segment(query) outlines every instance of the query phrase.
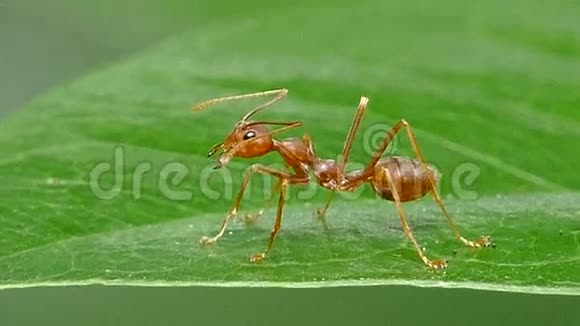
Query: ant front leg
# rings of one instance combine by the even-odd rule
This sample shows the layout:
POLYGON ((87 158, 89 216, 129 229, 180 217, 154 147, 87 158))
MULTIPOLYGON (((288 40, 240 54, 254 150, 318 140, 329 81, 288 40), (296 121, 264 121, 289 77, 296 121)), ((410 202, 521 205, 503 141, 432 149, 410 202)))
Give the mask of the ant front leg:
POLYGON ((253 224, 257 223, 258 219, 263 215, 264 211, 268 208, 275 197, 274 198, 274 193, 278 191, 281 183, 280 178, 272 187, 272 189, 270 193, 270 196, 266 201, 263 207, 256 214, 252 214, 250 213, 246 214, 244 219, 247 225, 248 224, 253 224))
MULTIPOLYGON (((259 164, 254 164, 246 170, 242 184, 234 202, 234 205, 223 220, 221 224, 219 232, 215 235, 211 237, 207 236, 203 236, 199 241, 203 244, 210 244, 214 243, 223 236, 231 219, 236 216, 240 205, 243 194, 251 178, 254 173, 260 173, 273 176, 279 179, 279 183, 283 185, 288 183, 299 184, 305 184, 309 182, 308 177, 304 177, 294 176, 287 173, 275 170, 259 164)), ((263 259, 270 250, 273 244, 274 238, 279 230, 279 226, 281 217, 281 205, 283 205, 283 199, 278 209, 279 213, 277 217, 277 222, 278 227, 275 227, 272 233, 268 248, 263 254, 255 255, 250 259, 253 262, 263 259), (261 256, 261 259, 256 257, 261 256)))
POLYGON ((271 169, 260 164, 254 164, 245 171, 243 181, 239 191, 235 199, 234 204, 232 208, 223 220, 221 224, 219 232, 215 235, 211 237, 207 236, 203 236, 199 241, 203 244, 211 244, 215 242, 222 237, 225 232, 230 221, 236 216, 245 190, 253 174, 257 172, 259 173, 272 175, 279 178, 290 177, 288 174, 271 169))
MULTIPOLYGON (((247 225, 257 223, 258 219, 262 216, 265 210, 270 206, 273 201, 275 197, 275 193, 279 191, 281 185, 282 179, 278 178, 277 182, 273 184, 270 193, 269 198, 265 200, 265 202, 263 206, 256 214, 252 214, 250 213, 246 214, 244 219, 247 225)), ((285 167, 288 168, 288 166, 285 167)))
POLYGON ((259 170, 261 166, 257 164, 253 165, 245 171, 243 181, 239 191, 235 199, 234 204, 232 208, 228 213, 221 223, 219 232, 215 235, 211 237, 209 236, 204 236, 200 239, 200 243, 205 244, 211 244, 215 242, 222 237, 226 230, 229 223, 237 214, 243 194, 252 175, 259 170))
POLYGON ((280 192, 276 216, 275 223, 270 235, 267 247, 262 253, 258 253, 250 257, 250 262, 258 262, 264 260, 268 254, 271 250, 273 246, 275 239, 281 228, 281 223, 287 188, 289 184, 307 184, 310 178, 306 177, 295 176, 272 170, 269 172, 276 172, 279 178, 280 192))

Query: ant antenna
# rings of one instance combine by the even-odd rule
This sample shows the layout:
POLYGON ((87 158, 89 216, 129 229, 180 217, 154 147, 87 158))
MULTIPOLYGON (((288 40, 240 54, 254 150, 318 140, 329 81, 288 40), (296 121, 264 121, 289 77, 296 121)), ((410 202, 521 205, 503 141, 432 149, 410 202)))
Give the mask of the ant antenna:
POLYGON ((194 106, 192 110, 195 111, 203 110, 212 105, 223 102, 238 100, 250 98, 261 97, 276 94, 276 96, 271 100, 255 108, 246 114, 240 121, 245 121, 253 115, 263 109, 271 105, 280 100, 287 95, 288 91, 287 89, 275 89, 277 90, 272 90, 240 95, 229 96, 207 100, 194 106))

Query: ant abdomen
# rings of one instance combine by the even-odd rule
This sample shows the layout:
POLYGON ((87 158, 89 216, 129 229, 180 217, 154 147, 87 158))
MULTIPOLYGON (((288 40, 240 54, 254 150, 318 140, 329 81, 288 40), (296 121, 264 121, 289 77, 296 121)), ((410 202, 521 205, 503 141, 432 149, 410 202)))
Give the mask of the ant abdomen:
POLYGON ((436 185, 439 180, 439 175, 435 167, 426 163, 428 171, 423 168, 420 161, 413 158, 393 156, 380 160, 375 166, 374 175, 370 181, 376 193, 380 195, 384 199, 392 201, 394 200, 391 184, 388 179, 390 174, 392 181, 392 185, 395 187, 401 202, 406 202, 415 200, 421 198, 431 191, 433 187, 427 173, 429 173, 436 185))

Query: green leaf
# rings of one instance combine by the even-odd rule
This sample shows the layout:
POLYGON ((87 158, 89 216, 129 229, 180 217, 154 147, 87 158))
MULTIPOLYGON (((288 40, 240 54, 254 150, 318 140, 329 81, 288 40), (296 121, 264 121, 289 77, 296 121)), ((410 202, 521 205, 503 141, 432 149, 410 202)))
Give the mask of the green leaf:
MULTIPOLYGON (((203 27, 173 38, 143 54, 46 94, 2 124, 0 137, 0 287, 85 284, 295 286, 398 284, 569 294, 580 294, 580 178, 574 156, 580 128, 579 63, 577 8, 547 8, 531 4, 506 10, 504 2, 480 4, 470 17, 456 1, 418 6, 400 2, 365 1, 345 3, 262 9, 251 16, 212 21, 203 27), (220 241, 210 248, 199 247, 199 238, 216 232, 240 185, 244 169, 256 162, 279 168, 284 167, 274 153, 260 159, 232 161, 224 171, 212 173, 206 153, 256 101, 234 103, 192 113, 192 104, 214 97, 282 87, 290 89, 288 98, 260 116, 269 120, 304 120, 303 129, 289 132, 287 136, 311 135, 319 157, 337 158, 359 99, 368 95, 370 102, 351 154, 351 168, 365 166, 378 139, 399 119, 404 118, 412 124, 425 157, 443 173, 440 187, 449 212, 468 239, 491 233, 497 248, 473 249, 463 247, 453 236, 438 208, 429 198, 404 205, 415 234, 429 257, 450 259, 446 272, 428 272, 402 231, 392 203, 376 198, 368 186, 336 198, 330 209, 327 230, 312 215, 330 194, 320 187, 291 188, 280 233, 270 256, 260 264, 249 264, 248 256, 264 250, 276 210, 272 205, 256 226, 243 226, 243 214, 256 212, 263 204, 273 180, 257 175, 244 199, 240 216, 220 241)), ((392 145, 390 154, 413 156, 409 142, 402 132, 392 145)))

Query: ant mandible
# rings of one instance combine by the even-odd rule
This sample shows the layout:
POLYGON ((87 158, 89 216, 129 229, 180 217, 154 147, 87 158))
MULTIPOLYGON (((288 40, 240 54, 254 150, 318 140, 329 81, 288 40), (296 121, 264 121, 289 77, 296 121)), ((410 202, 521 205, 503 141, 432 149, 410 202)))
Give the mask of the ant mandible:
MULTIPOLYGON (((421 260, 431 269, 445 269, 448 261, 441 259, 430 260, 424 253, 414 236, 402 207, 402 203, 420 199, 430 192, 441 210, 449 226, 459 240, 468 247, 487 247, 491 245, 490 236, 482 236, 473 242, 464 238, 452 220, 445 208, 436 188, 439 178, 437 170, 432 166, 425 163, 410 124, 404 118, 394 125, 387 133, 365 169, 345 173, 344 169, 349 157, 355 136, 369 101, 367 97, 362 96, 345 142, 340 161, 318 158, 314 151, 311 139, 307 133, 300 139, 295 138, 280 140, 275 140, 273 136, 302 125, 302 121, 248 121, 254 114, 284 98, 288 94, 288 89, 276 89, 261 92, 223 97, 207 100, 195 106, 194 111, 201 110, 221 102, 268 96, 274 96, 272 99, 256 107, 243 116, 223 142, 215 145, 209 150, 208 158, 221 151, 215 169, 223 167, 234 157, 245 158, 255 158, 273 151, 278 153, 293 173, 275 170, 260 164, 254 164, 245 171, 241 187, 236 197, 232 208, 222 222, 219 232, 211 237, 205 236, 200 239, 201 244, 211 244, 223 236, 228 224, 237 214, 244 191, 253 174, 258 173, 269 175, 278 179, 279 198, 274 227, 271 232, 266 251, 250 256, 250 262, 262 261, 270 252, 280 228, 286 192, 289 185, 307 185, 310 181, 310 171, 321 186, 330 190, 331 194, 324 207, 318 210, 319 217, 324 218, 336 191, 352 191, 368 182, 376 193, 386 200, 394 202, 404 233, 412 243, 421 260), (382 157, 393 137, 404 127, 417 158, 394 156, 382 157), (274 130, 269 130, 267 126, 279 126, 274 130)), ((262 214, 263 208, 258 214, 262 214)))

